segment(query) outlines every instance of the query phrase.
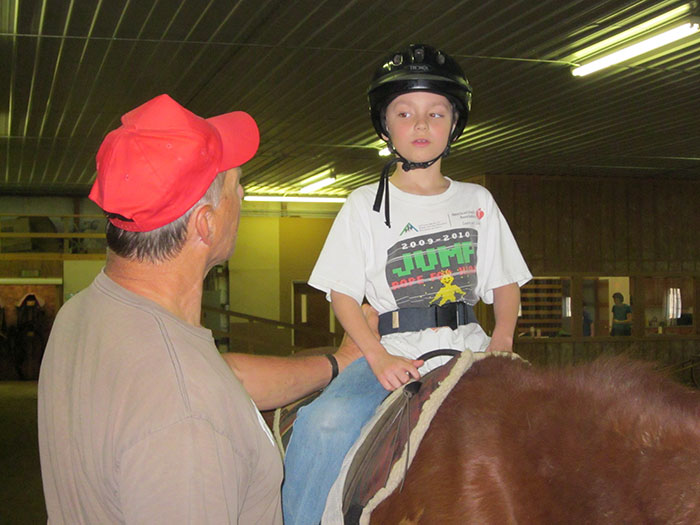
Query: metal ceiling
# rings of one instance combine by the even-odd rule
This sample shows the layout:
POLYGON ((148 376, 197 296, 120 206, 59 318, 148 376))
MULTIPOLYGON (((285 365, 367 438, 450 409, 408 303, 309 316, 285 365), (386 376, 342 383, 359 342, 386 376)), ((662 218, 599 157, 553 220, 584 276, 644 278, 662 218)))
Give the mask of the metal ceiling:
POLYGON ((243 183, 249 193, 294 193, 308 175, 332 166, 338 181, 320 193, 340 194, 376 179, 383 163, 368 115, 365 92, 375 66, 389 52, 410 42, 428 42, 451 53, 463 66, 474 89, 473 109, 467 129, 442 170, 457 180, 485 173, 610 176, 699 176, 700 167, 700 37, 688 39, 669 52, 585 77, 573 77, 570 71, 576 52, 613 34, 685 4, 688 0, 537 0, 403 0, 0 0, 0 194, 86 195, 94 178, 94 155, 104 135, 119 124, 120 115, 159 93, 167 93, 200 115, 209 116, 236 109, 248 110, 259 123, 263 139, 259 154, 244 169, 243 183))

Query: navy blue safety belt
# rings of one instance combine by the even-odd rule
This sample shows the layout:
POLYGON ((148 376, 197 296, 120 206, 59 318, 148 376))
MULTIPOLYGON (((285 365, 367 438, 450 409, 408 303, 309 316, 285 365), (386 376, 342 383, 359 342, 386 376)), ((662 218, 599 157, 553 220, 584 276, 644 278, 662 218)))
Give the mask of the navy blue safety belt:
POLYGON ((471 306, 463 302, 454 302, 439 306, 402 308, 379 315, 379 331, 380 335, 404 332, 416 332, 427 328, 448 327, 454 330, 459 326, 478 322, 471 306))

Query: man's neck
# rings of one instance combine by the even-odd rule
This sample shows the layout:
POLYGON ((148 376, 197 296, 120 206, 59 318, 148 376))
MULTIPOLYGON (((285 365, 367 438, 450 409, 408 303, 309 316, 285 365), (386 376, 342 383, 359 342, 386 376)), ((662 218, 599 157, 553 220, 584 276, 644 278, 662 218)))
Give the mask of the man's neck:
POLYGON ((107 276, 121 286, 158 304, 179 318, 195 326, 200 326, 204 268, 204 264, 198 264, 196 258, 188 260, 183 254, 177 255, 174 259, 157 264, 122 258, 110 252, 108 256, 105 271, 107 276))

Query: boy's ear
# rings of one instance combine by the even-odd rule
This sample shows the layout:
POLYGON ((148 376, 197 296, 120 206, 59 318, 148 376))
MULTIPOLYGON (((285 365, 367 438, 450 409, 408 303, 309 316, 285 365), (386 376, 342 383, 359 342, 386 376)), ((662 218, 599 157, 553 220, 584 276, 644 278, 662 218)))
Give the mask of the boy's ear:
POLYGON ((214 215, 212 205, 206 204, 199 207, 194 211, 192 219, 195 232, 197 236, 204 244, 208 245, 212 244, 215 231, 214 215))

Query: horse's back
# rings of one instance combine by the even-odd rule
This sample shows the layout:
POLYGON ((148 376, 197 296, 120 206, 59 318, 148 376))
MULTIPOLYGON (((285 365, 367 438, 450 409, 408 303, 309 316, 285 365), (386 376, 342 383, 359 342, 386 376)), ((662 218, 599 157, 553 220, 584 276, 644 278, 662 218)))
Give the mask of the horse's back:
POLYGON ((447 524, 572 523, 700 523, 700 396, 650 370, 645 364, 618 358, 604 359, 574 368, 545 370, 507 359, 490 358, 475 362, 439 409, 409 470, 402 491, 394 493, 372 513, 372 523, 388 524, 435 523, 447 524))

